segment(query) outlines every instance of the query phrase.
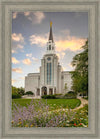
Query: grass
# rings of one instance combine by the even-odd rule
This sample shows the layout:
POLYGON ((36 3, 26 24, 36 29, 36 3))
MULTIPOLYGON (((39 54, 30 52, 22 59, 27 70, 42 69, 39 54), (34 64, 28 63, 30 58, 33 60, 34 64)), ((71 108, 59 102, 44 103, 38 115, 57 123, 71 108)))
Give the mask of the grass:
MULTIPOLYGON (((81 103, 82 102, 78 99, 46 99, 48 100, 42 99, 43 102, 46 102, 46 100, 48 105, 49 103, 49 105, 51 109, 51 110, 63 108, 70 107, 68 108, 74 109, 74 108, 79 106, 81 103)), ((26 106, 27 108, 27 104, 30 104, 31 100, 32 99, 13 99, 12 102, 12 110, 14 106, 13 105, 14 103, 18 104, 22 106, 26 106)), ((32 101, 34 102, 33 103, 37 101, 37 102, 40 100, 37 99, 32 101)))

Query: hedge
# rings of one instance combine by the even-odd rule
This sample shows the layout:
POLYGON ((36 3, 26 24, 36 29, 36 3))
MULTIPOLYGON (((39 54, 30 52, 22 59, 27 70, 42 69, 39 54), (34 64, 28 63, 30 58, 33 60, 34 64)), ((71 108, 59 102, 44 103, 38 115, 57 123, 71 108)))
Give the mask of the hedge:
POLYGON ((21 95, 16 93, 12 93, 12 99, 22 98, 21 97, 21 95))
POLYGON ((55 99, 57 97, 54 95, 44 95, 42 96, 41 97, 41 98, 46 99, 55 99))

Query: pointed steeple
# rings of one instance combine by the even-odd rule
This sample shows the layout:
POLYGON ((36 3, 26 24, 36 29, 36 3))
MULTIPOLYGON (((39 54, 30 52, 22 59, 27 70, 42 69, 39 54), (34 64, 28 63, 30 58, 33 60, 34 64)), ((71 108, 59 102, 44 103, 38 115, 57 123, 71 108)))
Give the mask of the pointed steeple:
POLYGON ((49 36, 49 40, 52 40, 52 42, 54 42, 53 39, 52 28, 52 22, 50 22, 50 31, 49 36))

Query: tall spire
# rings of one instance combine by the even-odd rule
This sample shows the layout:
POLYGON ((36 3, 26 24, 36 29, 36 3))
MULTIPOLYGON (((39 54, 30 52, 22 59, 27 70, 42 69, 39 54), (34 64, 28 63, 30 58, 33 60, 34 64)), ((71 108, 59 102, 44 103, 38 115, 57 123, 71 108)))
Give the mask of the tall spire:
POLYGON ((50 31, 49 36, 49 40, 52 40, 52 42, 54 42, 53 39, 52 28, 52 22, 50 22, 50 31))

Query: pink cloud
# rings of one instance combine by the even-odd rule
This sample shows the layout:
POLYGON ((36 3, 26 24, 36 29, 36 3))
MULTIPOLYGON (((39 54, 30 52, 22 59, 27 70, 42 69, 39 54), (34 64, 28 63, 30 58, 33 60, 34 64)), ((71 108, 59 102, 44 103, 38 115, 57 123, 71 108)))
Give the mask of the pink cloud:
POLYGON ((19 61, 14 57, 12 57, 12 62, 13 64, 17 64, 21 62, 19 61))
POLYGON ((56 41, 56 51, 60 52, 63 51, 67 50, 68 49, 72 51, 76 51, 81 50, 81 48, 85 43, 86 39, 82 38, 80 38, 68 36, 67 38, 63 40, 64 39, 60 39, 56 41))
POLYGON ((13 79, 12 80, 12 84, 13 84, 18 80, 13 79))
POLYGON ((32 63, 30 59, 24 59, 22 62, 27 65, 30 65, 32 63))
POLYGON ((13 68, 12 71, 15 72, 19 73, 23 73, 22 69, 20 68, 13 68))
POLYGON ((20 32, 19 34, 13 33, 12 36, 12 40, 18 42, 24 42, 24 38, 20 32))
POLYGON ((13 19, 16 19, 17 18, 17 14, 19 13, 15 12, 13 14, 13 19))
POLYGON ((26 16, 29 16, 30 14, 30 12, 24 12, 25 17, 26 16))
MULTIPOLYGON (((60 37, 56 37, 56 34, 55 37, 55 41, 56 47, 56 51, 60 53, 60 52, 65 52, 63 51, 70 49, 68 50, 75 51, 81 50, 81 48, 85 43, 86 39, 84 38, 79 38, 74 36, 66 35, 67 37, 66 38, 64 37, 65 38, 60 37)), ((30 36, 30 44, 33 45, 35 44, 39 46, 37 47, 45 47, 46 43, 47 45, 48 38, 48 34, 43 34, 45 35, 34 35, 30 36)), ((68 32, 66 31, 63 33, 65 34, 68 32)), ((63 56, 64 53, 62 55, 63 56)), ((61 54, 59 55, 61 56, 61 54)))

